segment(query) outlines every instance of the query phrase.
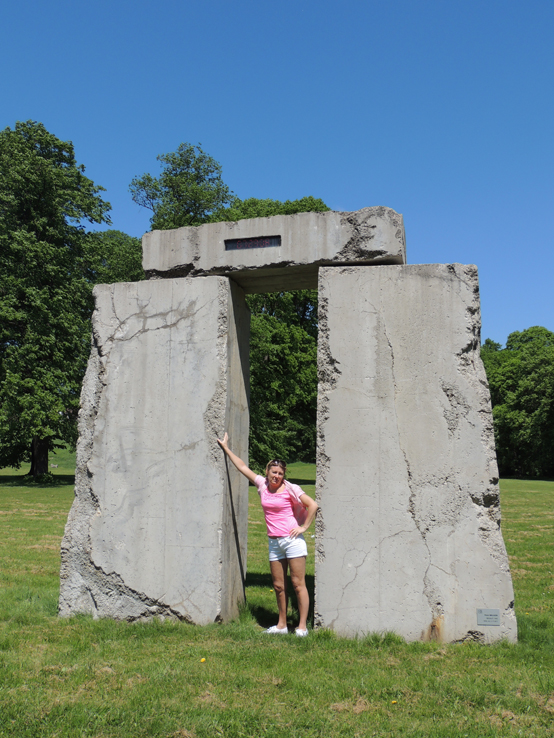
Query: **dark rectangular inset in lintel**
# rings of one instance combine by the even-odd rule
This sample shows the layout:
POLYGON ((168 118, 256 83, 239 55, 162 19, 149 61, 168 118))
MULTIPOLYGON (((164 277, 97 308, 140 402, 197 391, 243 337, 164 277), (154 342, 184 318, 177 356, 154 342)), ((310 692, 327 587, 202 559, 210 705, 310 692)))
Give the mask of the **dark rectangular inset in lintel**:
POLYGON ((229 239, 225 240, 225 250, 235 250, 274 247, 281 247, 281 236, 271 236, 269 237, 261 237, 237 239, 229 239))

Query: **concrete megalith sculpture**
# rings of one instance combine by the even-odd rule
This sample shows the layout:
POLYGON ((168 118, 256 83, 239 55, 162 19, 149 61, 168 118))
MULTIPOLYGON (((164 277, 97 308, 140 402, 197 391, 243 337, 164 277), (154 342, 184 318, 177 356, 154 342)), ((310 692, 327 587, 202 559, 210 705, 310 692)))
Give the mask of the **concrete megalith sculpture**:
POLYGON ((243 294, 319 287, 319 366, 317 488, 320 510, 317 522, 315 624, 348 636, 390 630, 410 640, 517 639, 510 571, 500 530, 499 496, 489 393, 479 354, 479 299, 476 267, 455 265, 406 265, 403 217, 385 206, 352 212, 305 213, 153 232, 143 236, 143 264, 149 281, 96 287, 92 350, 82 390, 75 495, 62 542, 60 615, 83 613, 129 620, 168 616, 199 624, 234 618, 244 597, 248 496, 247 481, 226 463, 215 439, 227 429, 238 456, 248 457, 249 314, 243 294))
POLYGON ((84 613, 131 620, 163 614, 200 624, 233 618, 244 595, 247 523, 247 483, 233 468, 228 469, 215 439, 227 429, 235 451, 243 458, 248 458, 248 377, 249 315, 242 292, 317 286, 317 263, 405 263, 405 242, 402 216, 387 207, 374 207, 351 213, 307 213, 214 224, 146 234, 143 239, 143 264, 150 281, 96 287, 92 349, 81 398, 75 496, 62 543, 60 615, 84 613))
POLYGON ((517 639, 510 571, 500 528, 498 479, 488 386, 479 354, 480 323, 477 272, 474 266, 448 265, 333 267, 320 269, 319 298, 318 490, 320 507, 316 552, 316 623, 344 635, 391 631, 411 640, 437 640, 441 641, 517 639))
POLYGON ((79 426, 75 497, 62 543, 60 615, 84 613, 130 620, 164 614, 202 624, 232 618, 243 595, 248 497, 246 481, 232 469, 228 477, 215 439, 222 429, 228 428, 238 452, 246 456, 248 439, 248 361, 249 317, 241 288, 222 277, 115 284, 96 288, 92 351, 83 387, 79 426))

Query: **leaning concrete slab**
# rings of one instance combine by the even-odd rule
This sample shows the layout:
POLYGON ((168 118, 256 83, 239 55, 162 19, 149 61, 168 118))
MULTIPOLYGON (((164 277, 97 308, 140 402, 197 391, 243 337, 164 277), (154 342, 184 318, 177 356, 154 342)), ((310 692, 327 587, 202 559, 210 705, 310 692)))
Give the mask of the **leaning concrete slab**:
POLYGON ((338 267, 319 270, 319 325, 318 490, 321 516, 317 525, 315 622, 344 635, 392 631, 410 640, 460 641, 468 638, 486 642, 517 637, 510 572, 501 533, 497 471, 488 387, 479 354, 480 327, 477 270, 471 265, 420 265, 416 266, 338 267))
POLYGON ((248 439, 248 361, 249 317, 242 290, 224 277, 195 278, 98 286, 95 290, 96 309, 93 320, 93 346, 82 393, 75 496, 62 543, 60 614, 91 613, 95 616, 132 620, 158 615, 171 616, 199 624, 232 618, 243 595, 248 497, 246 481, 234 470, 228 474, 215 438, 227 427, 238 453, 246 456, 248 439))
POLYGON ((387 207, 369 207, 353 212, 305 213, 209 224, 166 231, 154 231, 143 236, 143 266, 149 277, 192 276, 214 274, 231 276, 246 292, 264 292, 310 288, 317 289, 317 266, 334 263, 353 264, 404 264, 406 260, 405 234, 402 216, 387 207))

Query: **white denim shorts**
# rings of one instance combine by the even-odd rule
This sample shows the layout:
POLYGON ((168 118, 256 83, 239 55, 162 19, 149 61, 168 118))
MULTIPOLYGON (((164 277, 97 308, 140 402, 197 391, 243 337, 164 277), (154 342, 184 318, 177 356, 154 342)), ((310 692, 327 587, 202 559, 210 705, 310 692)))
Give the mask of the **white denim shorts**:
POLYGON ((276 538, 268 537, 269 547, 269 561, 275 561, 285 559, 297 558, 298 557, 307 556, 307 547, 306 542, 302 534, 293 539, 289 536, 276 538))

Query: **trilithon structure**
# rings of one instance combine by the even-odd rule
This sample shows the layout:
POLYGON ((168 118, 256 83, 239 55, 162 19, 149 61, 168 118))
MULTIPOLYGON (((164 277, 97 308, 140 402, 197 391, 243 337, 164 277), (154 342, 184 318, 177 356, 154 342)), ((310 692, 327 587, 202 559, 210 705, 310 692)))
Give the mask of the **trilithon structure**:
POLYGON ((315 625, 349 636, 390 630, 409 640, 516 640, 517 634, 511 578, 501 531, 498 481, 489 393, 481 360, 478 277, 474 265, 407 265, 402 216, 385 207, 349 212, 306 213, 146 233, 143 239, 143 263, 149 281, 96 287, 91 355, 82 391, 75 497, 62 542, 60 615, 83 613, 130 620, 169 616, 200 624, 234 618, 244 596, 248 493, 246 480, 228 465, 215 440, 228 429, 233 449, 246 459, 248 439, 249 316, 244 293, 319 288, 318 417, 315 625))

